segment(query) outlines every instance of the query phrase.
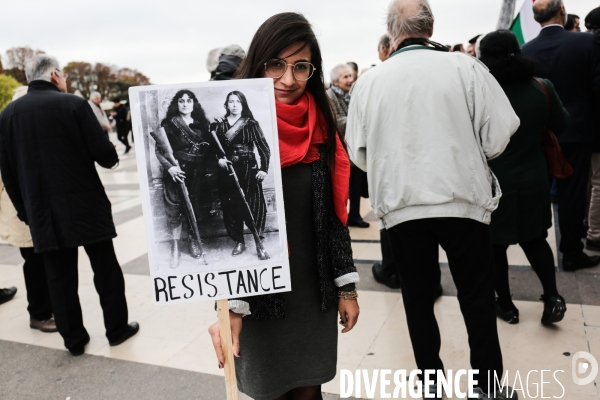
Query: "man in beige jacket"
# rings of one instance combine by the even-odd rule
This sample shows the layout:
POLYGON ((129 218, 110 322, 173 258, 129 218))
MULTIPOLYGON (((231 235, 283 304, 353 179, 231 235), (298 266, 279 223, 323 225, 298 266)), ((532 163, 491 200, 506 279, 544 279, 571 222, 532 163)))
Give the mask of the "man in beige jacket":
MULTIPOLYGON (((34 253, 32 238, 28 226, 18 219, 16 211, 5 189, 4 184, 0 175, 0 240, 4 241, 13 246, 18 247, 25 262, 23 266, 28 303, 28 311, 30 315, 30 327, 45 332, 56 332, 57 330, 52 314, 52 310, 45 269, 41 255, 34 253)), ((15 286, 7 289, 0 289, 0 304, 12 299, 18 290, 15 286)), ((27 91, 16 92, 12 100, 24 95, 27 91)))
MULTIPOLYGON (((18 219, 16 210, 12 204, 0 176, 0 239, 18 248, 25 261, 23 267, 28 303, 28 311, 30 315, 30 327, 45 332, 57 332, 56 326, 52 314, 52 310, 48 287, 47 279, 42 256, 34 252, 32 238, 28 226, 18 219)), ((10 300, 15 294, 17 289, 13 287, 8 289, 0 289, 0 303, 10 300)))
POLYGON ((422 371, 432 371, 439 377, 444 368, 440 353, 442 338, 434 311, 434 293, 439 284, 440 274, 438 250, 440 246, 446 251, 450 271, 458 292, 457 297, 468 335, 471 367, 479 372, 475 376, 477 384, 470 399, 508 399, 507 390, 495 387, 495 375, 500 382, 504 370, 496 323, 493 271, 489 223, 501 197, 500 187, 487 162, 503 152, 520 122, 502 88, 481 62, 462 53, 450 53, 445 46, 432 42, 434 19, 428 0, 396 0, 389 6, 388 27, 395 51, 387 61, 365 73, 353 87, 346 128, 349 157, 358 167, 368 172, 369 194, 375 215, 382 220, 401 282, 406 319, 417 366, 422 371))

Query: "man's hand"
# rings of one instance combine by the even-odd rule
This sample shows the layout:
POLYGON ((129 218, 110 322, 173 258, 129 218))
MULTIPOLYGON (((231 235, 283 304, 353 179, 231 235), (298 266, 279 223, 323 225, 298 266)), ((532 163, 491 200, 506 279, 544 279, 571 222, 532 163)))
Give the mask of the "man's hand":
POLYGON ((346 300, 340 297, 339 301, 338 308, 340 316, 340 325, 345 326, 341 333, 345 333, 349 331, 354 327, 357 322, 358 318, 360 312, 357 300, 346 300))
POLYGON ((179 166, 174 166, 170 168, 169 168, 168 172, 172 178, 174 182, 180 181, 178 182, 184 183, 185 175, 185 173, 181 170, 179 166))
MULTIPOLYGON (((242 315, 231 312, 229 312, 232 335, 232 350, 235 357, 241 357, 239 340, 239 336, 242 328, 242 315)), ((217 356, 220 370, 224 367, 225 361, 225 356, 221 342, 219 322, 217 322, 210 326, 208 330, 217 356)))

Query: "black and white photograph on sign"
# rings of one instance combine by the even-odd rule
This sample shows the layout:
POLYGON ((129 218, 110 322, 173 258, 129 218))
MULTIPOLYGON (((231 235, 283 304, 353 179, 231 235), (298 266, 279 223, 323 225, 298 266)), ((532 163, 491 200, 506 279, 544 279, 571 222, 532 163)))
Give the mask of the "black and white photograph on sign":
POLYGON ((183 85, 163 85, 139 87, 131 89, 132 114, 142 193, 148 188, 144 201, 144 213, 149 245, 149 258, 151 273, 156 276, 175 275, 277 264, 287 266, 287 247, 281 188, 281 175, 277 145, 272 80, 259 79, 247 81, 212 82, 183 85))

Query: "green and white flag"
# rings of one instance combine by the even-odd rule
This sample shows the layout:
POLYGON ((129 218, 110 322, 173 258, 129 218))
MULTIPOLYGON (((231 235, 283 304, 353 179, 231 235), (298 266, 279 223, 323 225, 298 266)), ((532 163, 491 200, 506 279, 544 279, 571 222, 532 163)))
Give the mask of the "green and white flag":
POLYGON ((515 19, 514 20, 510 28, 511 31, 514 32, 518 39, 520 45, 522 45, 535 38, 536 38, 541 30, 540 24, 534 19, 533 10, 533 4, 536 0, 524 0, 524 3, 515 19))

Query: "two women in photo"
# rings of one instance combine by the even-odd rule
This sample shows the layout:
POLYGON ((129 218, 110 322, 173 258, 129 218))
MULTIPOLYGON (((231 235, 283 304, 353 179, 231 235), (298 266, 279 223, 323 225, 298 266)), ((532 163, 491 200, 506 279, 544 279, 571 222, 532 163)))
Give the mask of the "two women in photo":
MULTIPOLYGON (((255 229, 262 240, 266 222, 266 204, 263 192, 262 183, 268 173, 270 150, 259 124, 254 118, 244 94, 239 91, 230 92, 225 99, 225 116, 210 124, 195 94, 189 90, 179 90, 173 98, 161 126, 165 130, 174 158, 165 157, 167 150, 157 144, 156 155, 163 168, 163 194, 170 246, 170 268, 178 268, 182 247, 187 247, 188 254, 196 259, 201 257, 201 238, 196 237, 193 225, 200 226, 201 217, 206 215, 205 209, 220 202, 225 229, 233 242, 232 257, 245 252, 244 223, 251 231, 255 229), (185 202, 189 200, 194 212, 187 211, 185 202), (233 168, 234 178, 229 166, 233 168), (259 156, 260 166, 255 153, 259 156)), ((269 254, 258 249, 262 246, 256 245, 259 259, 267 259, 269 254)))

